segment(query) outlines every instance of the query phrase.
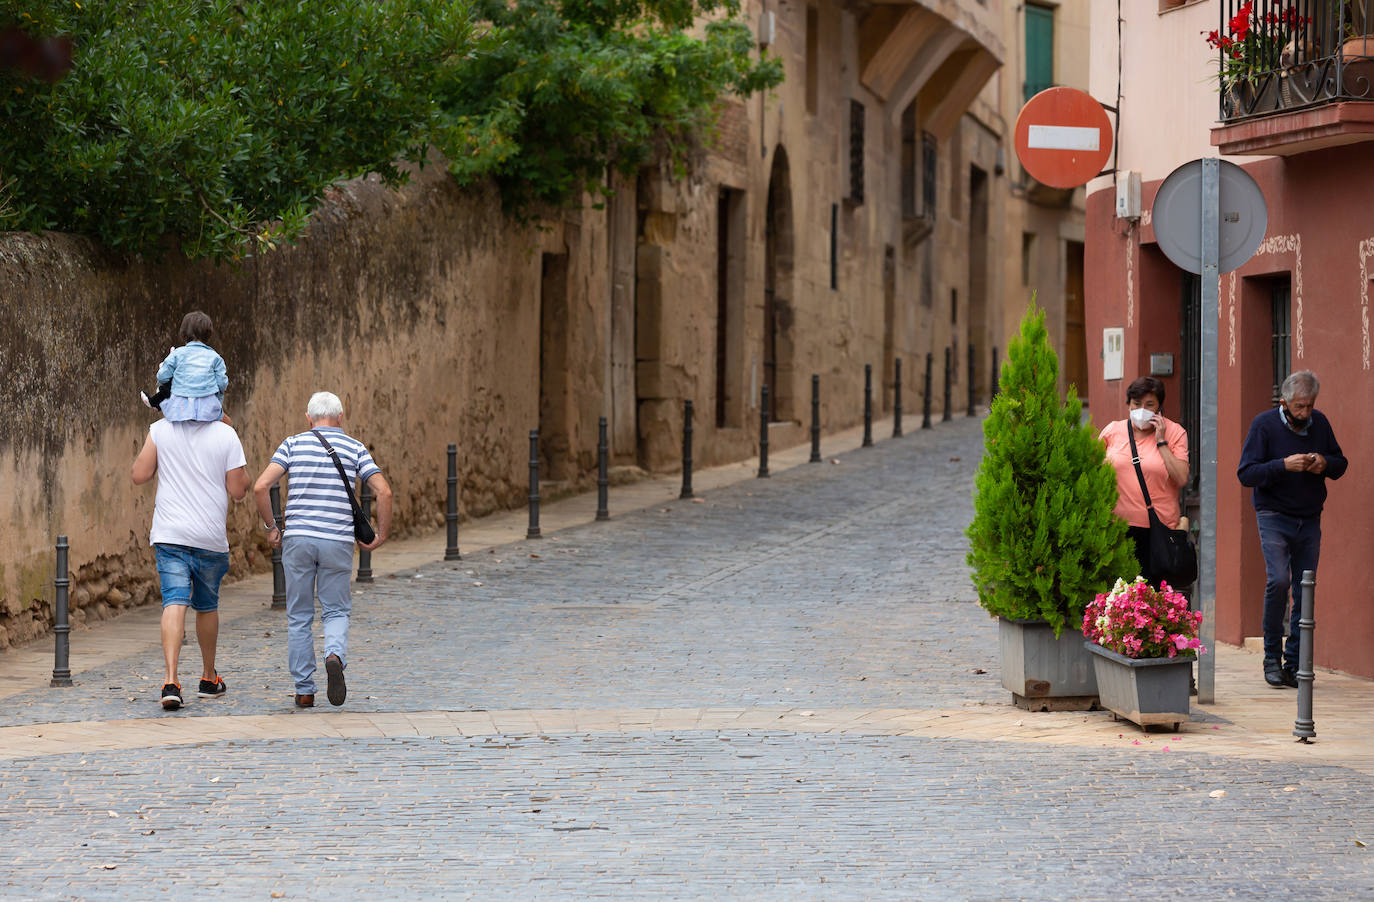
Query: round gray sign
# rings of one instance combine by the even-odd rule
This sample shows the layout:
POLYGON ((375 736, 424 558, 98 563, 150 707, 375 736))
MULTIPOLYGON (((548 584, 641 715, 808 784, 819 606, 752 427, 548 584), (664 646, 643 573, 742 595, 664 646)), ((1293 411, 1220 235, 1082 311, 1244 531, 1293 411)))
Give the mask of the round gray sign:
MULTIPOLYGON (((1201 252, 1202 160, 1194 160, 1177 168, 1165 179, 1156 196, 1152 210, 1152 223, 1158 246, 1173 263, 1187 271, 1200 274, 1202 269, 1201 252)), ((1256 182, 1240 167, 1225 160, 1218 160, 1219 202, 1219 274, 1228 272, 1241 266, 1255 253, 1267 230, 1267 210, 1262 192, 1256 182)))

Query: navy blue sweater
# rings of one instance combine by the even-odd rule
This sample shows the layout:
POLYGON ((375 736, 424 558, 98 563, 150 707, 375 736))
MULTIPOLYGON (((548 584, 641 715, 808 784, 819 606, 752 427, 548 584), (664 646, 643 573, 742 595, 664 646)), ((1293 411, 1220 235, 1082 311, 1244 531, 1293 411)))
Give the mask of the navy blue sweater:
POLYGON ((1313 517, 1321 512, 1327 495, 1326 478, 1337 479, 1346 471, 1348 463, 1337 442, 1328 419, 1314 408, 1306 436, 1294 432, 1283 420, 1278 407, 1255 416, 1241 452, 1237 475, 1242 484, 1253 488, 1253 503, 1256 511, 1274 511, 1297 517, 1313 517), (1321 475, 1305 471, 1291 472, 1285 468, 1284 458, 1294 453, 1320 453, 1326 459, 1326 469, 1321 475))

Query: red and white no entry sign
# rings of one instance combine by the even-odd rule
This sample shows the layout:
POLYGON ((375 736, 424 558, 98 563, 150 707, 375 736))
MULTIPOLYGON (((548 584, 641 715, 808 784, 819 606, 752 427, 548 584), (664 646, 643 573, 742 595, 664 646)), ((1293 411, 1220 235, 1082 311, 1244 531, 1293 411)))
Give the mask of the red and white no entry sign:
POLYGON ((1017 155, 1026 171, 1038 181, 1051 187, 1070 188, 1085 184, 1102 171, 1110 157, 1112 146, 1111 124, 1101 104, 1085 92, 1070 87, 1053 87, 1038 93, 1025 104, 1017 118, 1014 140, 1017 155))

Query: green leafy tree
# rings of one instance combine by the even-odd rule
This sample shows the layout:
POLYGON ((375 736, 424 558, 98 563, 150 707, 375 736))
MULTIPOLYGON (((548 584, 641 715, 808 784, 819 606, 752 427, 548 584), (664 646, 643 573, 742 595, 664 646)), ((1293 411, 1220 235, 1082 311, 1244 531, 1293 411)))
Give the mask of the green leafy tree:
POLYGON ((173 237, 187 256, 224 257, 298 236, 326 187, 340 179, 374 172, 393 185, 405 181, 398 160, 423 160, 435 111, 428 87, 452 58, 470 47, 472 24, 468 4, 451 0, 335 0, 329 3, 202 0, 0 2, 0 26, 14 21, 38 33, 70 35, 75 47, 73 68, 59 82, 47 83, 13 72, 0 74, 0 156, 12 185, 10 227, 90 234, 117 252, 153 252, 173 237))
POLYGON ((0 229, 53 230, 91 235, 119 253, 156 253, 173 244, 189 257, 231 258, 297 238, 329 185, 373 172, 395 187, 406 180, 405 161, 423 164, 434 145, 446 153, 453 176, 465 184, 495 178, 509 209, 523 213, 536 204, 579 203, 584 189, 601 187, 609 164, 631 171, 661 150, 680 161, 687 141, 707 129, 719 100, 729 93, 746 94, 781 82, 779 62, 758 57, 736 0, 197 0, 0 0, 0 26, 72 39, 73 65, 60 81, 48 82, 13 68, 0 70, 0 229))
POLYGON ((1120 577, 1130 578, 1138 568, 1124 522, 1113 514, 1117 498, 1115 474, 1101 442, 1081 417, 1081 403, 1072 389, 1064 399, 1057 393, 1058 360, 1049 343, 1043 313, 1033 303, 1009 348, 999 388, 984 426, 985 450, 976 479, 975 516, 967 531, 971 546, 967 558, 981 604, 995 617, 1048 621, 1058 635, 1065 625, 1080 628, 1084 607, 1120 577))
POLYGON ((709 131, 719 100, 728 95, 746 96, 782 83, 781 61, 765 56, 754 58, 755 44, 750 28, 740 20, 737 0, 477 0, 478 16, 488 24, 474 51, 455 63, 434 91, 443 112, 435 141, 449 159, 449 169, 462 184, 494 177, 508 210, 523 216, 536 206, 576 201, 584 191, 605 192, 608 164, 630 175, 661 151, 680 165, 691 142, 709 131), (702 16, 712 17, 693 34, 693 24, 702 16))

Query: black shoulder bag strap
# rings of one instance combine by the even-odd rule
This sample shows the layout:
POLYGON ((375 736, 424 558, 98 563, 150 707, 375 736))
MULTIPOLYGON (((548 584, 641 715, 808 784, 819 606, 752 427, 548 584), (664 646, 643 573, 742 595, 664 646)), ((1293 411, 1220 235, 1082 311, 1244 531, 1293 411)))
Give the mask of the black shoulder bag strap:
POLYGON ((1159 522, 1162 524, 1153 508, 1151 497, 1144 478, 1137 446, 1134 436, 1134 426, 1128 419, 1126 426, 1132 454, 1132 461, 1151 523, 1159 522))
POLYGON ((322 434, 317 429, 311 429, 312 433, 321 443, 336 467, 343 481, 350 503, 355 518, 362 518, 361 508, 355 496, 351 481, 349 480, 337 454, 322 434))

